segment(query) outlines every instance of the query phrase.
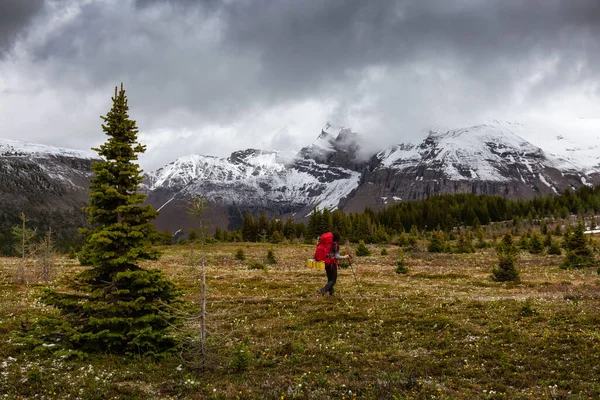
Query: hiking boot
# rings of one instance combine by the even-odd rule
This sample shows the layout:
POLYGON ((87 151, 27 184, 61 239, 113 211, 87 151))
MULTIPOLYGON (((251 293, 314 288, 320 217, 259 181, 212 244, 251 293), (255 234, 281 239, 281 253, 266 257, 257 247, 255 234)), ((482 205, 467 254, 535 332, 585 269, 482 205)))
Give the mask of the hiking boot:
POLYGON ((323 296, 325 294, 322 289, 319 289, 316 291, 318 295, 323 296))

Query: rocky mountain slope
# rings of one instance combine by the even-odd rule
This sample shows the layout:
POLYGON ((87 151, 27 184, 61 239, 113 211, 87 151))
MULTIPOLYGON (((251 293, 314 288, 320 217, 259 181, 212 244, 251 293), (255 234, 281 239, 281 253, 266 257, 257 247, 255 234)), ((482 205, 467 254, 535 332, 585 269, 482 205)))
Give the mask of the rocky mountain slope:
POLYGON ((530 198, 535 196, 556 194, 568 187, 573 188, 586 183, 596 183, 598 179, 596 171, 600 157, 595 158, 595 166, 590 158, 583 164, 568 156, 547 153, 514 132, 525 128, 519 124, 493 122, 493 123, 455 130, 432 130, 422 142, 398 144, 377 154, 369 161, 369 167, 363 174, 363 184, 353 193, 351 199, 344 204, 345 209, 355 211, 364 209, 365 205, 378 208, 396 201, 419 200, 429 195, 444 193, 467 193, 505 196, 511 198, 530 198))
POLYGON ((349 129, 333 134, 327 126, 312 145, 303 149, 297 154, 251 149, 235 152, 226 158, 195 155, 181 158, 170 164, 147 175, 144 188, 148 194, 148 201, 162 212, 156 223, 160 229, 183 225, 187 218, 182 210, 186 208, 186 203, 196 195, 207 199, 210 206, 207 216, 217 225, 231 228, 240 224, 245 213, 264 212, 271 216, 291 215, 300 218, 307 216, 314 206, 334 209, 359 186, 363 164, 357 164, 355 155, 356 147, 353 133, 349 129))
POLYGON ((41 145, 13 140, 0 139, 0 251, 7 253, 11 244, 10 229, 18 224, 20 212, 24 212, 30 221, 29 226, 47 230, 49 226, 56 234, 57 242, 64 246, 71 242, 78 240, 77 228, 84 225, 86 218, 81 209, 87 201, 87 194, 91 172, 91 163, 96 157, 94 153, 41 145))

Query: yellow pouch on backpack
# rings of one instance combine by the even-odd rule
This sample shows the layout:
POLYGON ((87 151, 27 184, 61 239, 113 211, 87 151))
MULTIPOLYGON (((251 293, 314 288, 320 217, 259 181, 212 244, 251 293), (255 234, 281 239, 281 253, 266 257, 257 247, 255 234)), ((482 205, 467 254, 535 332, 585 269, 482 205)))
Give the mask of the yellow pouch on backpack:
POLYGON ((325 269, 325 265, 324 261, 317 261, 313 259, 308 259, 307 261, 307 265, 309 268, 318 269, 325 269))

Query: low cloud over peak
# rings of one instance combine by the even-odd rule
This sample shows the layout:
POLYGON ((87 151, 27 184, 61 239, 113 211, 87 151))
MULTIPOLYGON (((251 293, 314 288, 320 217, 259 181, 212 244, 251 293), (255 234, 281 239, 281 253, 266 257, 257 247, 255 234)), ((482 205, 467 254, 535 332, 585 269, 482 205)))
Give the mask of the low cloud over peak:
POLYGON ((141 159, 149 169, 191 152, 224 156, 237 149, 249 147, 277 147, 283 150, 297 149, 312 142, 328 120, 365 135, 373 146, 402 142, 433 125, 468 126, 494 118, 511 118, 514 114, 559 115, 566 119, 582 116, 598 117, 600 90, 600 2, 593 0, 499 0, 351 1, 175 0, 73 0, 24 2, 11 0, 4 3, 7 14, 21 17, 0 19, 0 52, 15 49, 0 59, 0 137, 24 138, 56 145, 87 148, 104 140, 97 116, 108 112, 113 85, 124 82, 130 99, 131 115, 137 120, 149 152, 141 159))

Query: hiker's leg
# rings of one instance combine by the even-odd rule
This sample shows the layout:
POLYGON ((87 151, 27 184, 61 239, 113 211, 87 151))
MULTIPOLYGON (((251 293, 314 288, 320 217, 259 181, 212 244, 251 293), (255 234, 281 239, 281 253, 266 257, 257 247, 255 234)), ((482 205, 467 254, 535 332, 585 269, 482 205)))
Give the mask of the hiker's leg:
POLYGON ((334 286, 337 280, 337 271, 338 269, 336 265, 332 265, 330 269, 331 269, 330 273, 328 273, 328 285, 330 285, 329 289, 328 290, 330 295, 333 295, 335 290, 334 291, 334 286))
POLYGON ((325 269, 327 276, 328 281, 327 283, 321 290, 323 293, 330 292, 337 278, 337 270, 335 266, 331 266, 327 265, 325 269))

